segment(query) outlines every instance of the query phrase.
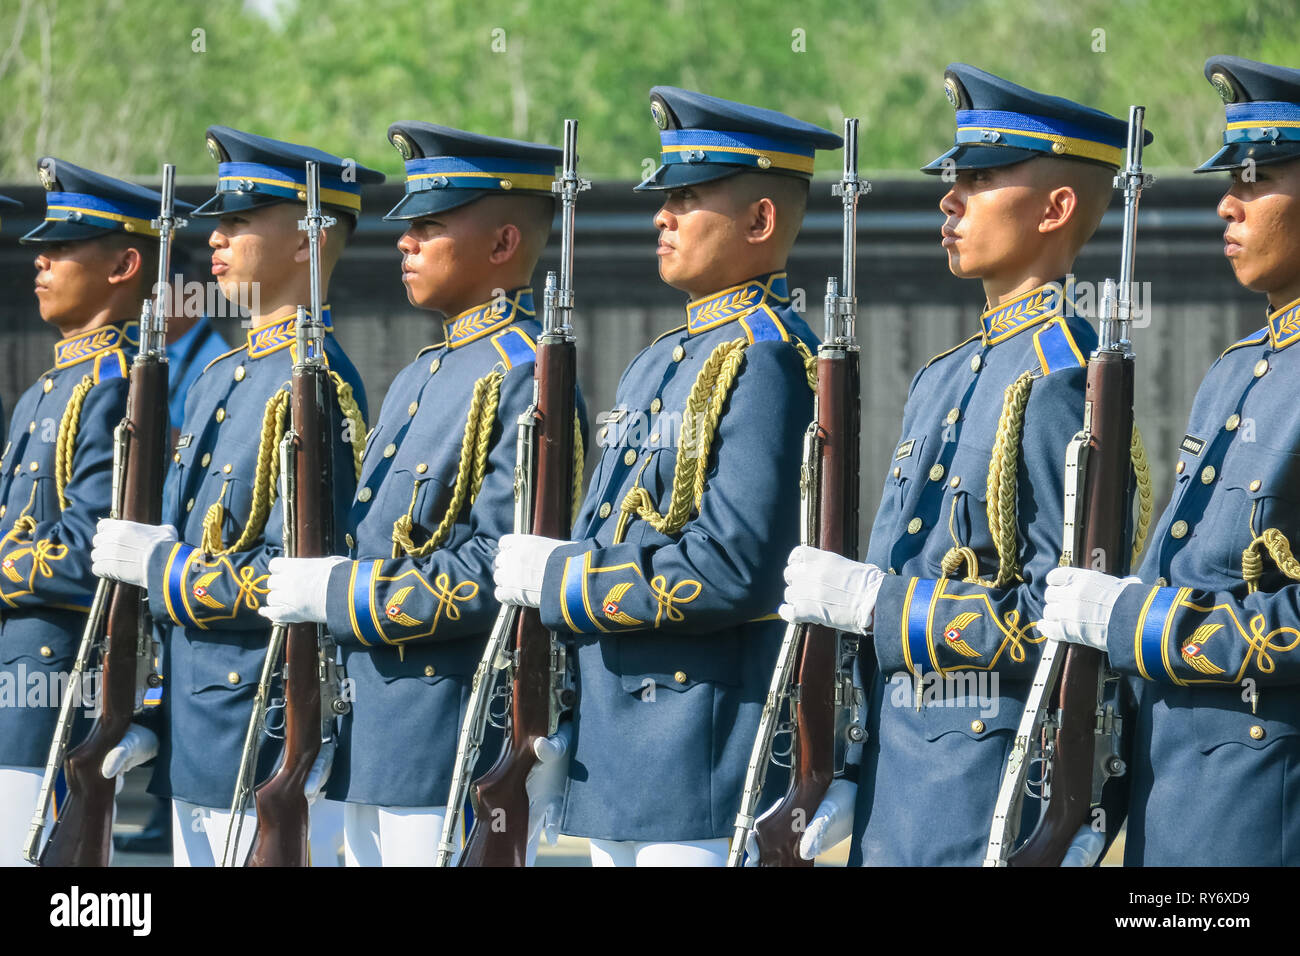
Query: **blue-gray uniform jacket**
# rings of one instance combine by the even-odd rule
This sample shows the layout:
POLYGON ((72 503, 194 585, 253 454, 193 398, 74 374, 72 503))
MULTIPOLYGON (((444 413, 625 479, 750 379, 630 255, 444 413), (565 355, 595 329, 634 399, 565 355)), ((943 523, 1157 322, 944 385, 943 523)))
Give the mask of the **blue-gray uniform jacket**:
MULTIPOLYGON (((257 613, 265 595, 269 561, 283 552, 282 501, 267 469, 289 418, 287 409, 297 321, 292 317, 248 332, 246 344, 212 361, 189 389, 184 422, 164 488, 163 520, 179 529, 178 543, 154 549, 148 564, 148 590, 152 613, 160 624, 171 624, 164 648, 162 709, 166 728, 150 791, 211 808, 230 806, 245 735, 270 633, 270 623, 257 613), (285 403, 284 422, 264 427, 272 401, 285 403)), ((342 528, 355 487, 354 443, 364 440, 364 422, 341 415, 342 396, 350 392, 361 419, 367 414, 364 392, 358 373, 331 334, 326 334, 325 352, 340 400, 331 405, 331 433, 344 439, 334 443, 333 479, 336 528, 342 528)), ((258 778, 269 772, 280 752, 274 741, 263 742, 258 778)), ((329 329, 328 307, 323 316, 329 329)))
POLYGON ((977 865, 984 857, 997 793, 1044 637, 1037 632, 1047 572, 1060 562, 1065 449, 1082 424, 1086 357, 1096 345, 1094 329, 1063 300, 1062 284, 1050 283, 984 313, 980 332, 931 360, 914 376, 905 407, 901 437, 891 461, 866 560, 887 571, 874 611, 875 674, 868 677, 868 738, 862 752, 851 863, 873 865, 977 865), (1008 419, 1008 436, 1020 432, 1005 474, 1014 489, 1014 515, 989 500, 990 471, 1009 389, 1025 372, 1033 375, 1020 424, 1008 419), (1014 532, 1014 546, 999 553, 990 524, 1014 532), (1004 580, 994 585, 1005 562, 1004 580))
MULTIPOLYGON (((90 545, 97 521, 111 512, 113 431, 125 415, 129 366, 138 345, 138 324, 126 321, 60 340, 55 346, 55 365, 22 395, 15 408, 7 444, 0 459, 0 765, 39 767, 45 763, 57 720, 63 687, 72 666, 98 580, 91 574, 90 545)), ((86 684, 86 707, 77 711, 88 717, 93 687, 86 684)), ((74 732, 80 737, 89 723, 83 720, 74 732)))
POLYGON ((774 613, 781 600, 785 559, 797 541, 801 440, 813 412, 805 359, 818 340, 789 305, 784 272, 751 280, 687 305, 687 324, 661 336, 634 358, 620 381, 614 406, 597 438, 603 450, 577 521, 574 540, 553 552, 545 571, 541 611, 546 626, 575 635, 578 693, 563 832, 607 840, 668 841, 718 838, 730 834, 753 741, 784 625, 774 613), (703 479, 684 482, 678 510, 671 507, 678 463, 692 476, 696 461, 704 465, 703 479))
MULTIPOLYGON (((334 799, 381 806, 431 807, 446 804, 459 733, 475 669, 499 609, 493 595, 492 565, 499 537, 513 530, 517 420, 532 402, 535 343, 541 328, 535 317, 531 290, 522 287, 446 321, 444 343, 426 349, 396 377, 387 394, 365 456, 360 486, 347 525, 353 561, 335 568, 329 581, 328 626, 338 642, 356 695, 351 714, 343 719, 328 795, 334 799)), ((484 761, 496 760, 498 746, 486 743, 484 761)))
POLYGON ((1300 865, 1300 611, 1300 571, 1290 550, 1300 538, 1300 408, 1294 400, 1300 367, 1300 301, 1274 312, 1268 327, 1228 348, 1209 370, 1197 394, 1181 446, 1172 498, 1157 527, 1139 574, 1145 584, 1126 587, 1109 618, 1107 641, 1112 666, 1133 676, 1138 702, 1125 863, 1136 865, 1300 865))

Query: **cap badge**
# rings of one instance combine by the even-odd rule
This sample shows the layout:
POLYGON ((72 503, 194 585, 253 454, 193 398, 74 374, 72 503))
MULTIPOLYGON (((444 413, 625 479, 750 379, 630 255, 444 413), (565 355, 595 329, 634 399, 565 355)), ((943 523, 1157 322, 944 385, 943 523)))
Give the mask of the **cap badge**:
POLYGON ((1233 103, 1236 99, 1236 93, 1228 78, 1224 73, 1215 71, 1210 78, 1210 82, 1225 103, 1233 103))
POLYGON ((409 160, 413 158, 414 154, 414 149, 411 140, 404 133, 398 132, 393 134, 392 141, 393 145, 397 148, 404 160, 409 160))
POLYGON ((950 76, 945 78, 944 85, 945 94, 951 106, 955 109, 959 109, 960 97, 960 92, 957 80, 950 76))
POLYGON ((662 103, 657 99, 651 101, 651 115, 657 127, 661 130, 666 130, 668 127, 668 116, 662 103))

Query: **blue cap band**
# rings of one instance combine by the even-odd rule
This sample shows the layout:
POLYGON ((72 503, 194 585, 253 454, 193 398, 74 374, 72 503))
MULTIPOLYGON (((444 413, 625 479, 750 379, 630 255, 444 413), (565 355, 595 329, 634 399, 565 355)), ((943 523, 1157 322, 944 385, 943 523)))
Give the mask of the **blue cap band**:
POLYGON ((49 221, 67 221, 108 228, 119 228, 156 237, 160 234, 151 226, 151 220, 156 211, 145 207, 127 203, 114 202, 95 195, 84 193, 51 191, 46 194, 47 209, 45 219, 49 221))
MULTIPOLYGON (((306 179, 305 167, 290 167, 244 162, 228 162, 218 164, 218 192, 252 192, 295 201, 305 201, 306 179)), ((345 182, 340 177, 327 175, 322 170, 320 195, 323 203, 339 206, 355 212, 360 212, 360 184, 356 182, 345 182)))
POLYGON ((1227 104, 1225 108, 1227 124, 1224 134, 1224 143, 1258 142, 1266 140, 1279 140, 1300 141, 1300 104, 1282 101, 1258 101, 1249 103, 1227 104))
POLYGON ((555 165, 547 161, 533 161, 515 158, 439 156, 406 160, 406 193, 437 189, 468 189, 506 191, 516 188, 550 193, 555 177, 555 165))
POLYGON ((663 165, 708 163, 727 165, 751 166, 758 169, 788 170, 810 175, 813 171, 815 147, 810 144, 772 138, 750 133, 696 129, 661 130, 661 161, 663 165))
POLYGON ((1064 120, 1016 112, 992 110, 957 110, 955 143, 1011 146, 1054 155, 1088 159, 1116 166, 1121 165, 1124 143, 1100 138, 1097 131, 1064 120))

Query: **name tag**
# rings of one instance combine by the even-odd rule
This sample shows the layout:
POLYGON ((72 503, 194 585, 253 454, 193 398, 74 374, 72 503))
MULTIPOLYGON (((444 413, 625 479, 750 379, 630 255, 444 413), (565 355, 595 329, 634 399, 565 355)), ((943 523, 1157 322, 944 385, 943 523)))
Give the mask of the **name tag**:
POLYGON ((1205 447, 1206 441, 1188 434, 1183 437, 1180 446, 1181 450, 1185 451, 1194 456, 1199 456, 1205 447))
POLYGON ((193 440, 194 435, 190 434, 180 435, 175 448, 178 450, 189 447, 193 440))
POLYGON ((603 420, 607 423, 619 423, 627 413, 627 408, 615 408, 610 410, 605 415, 603 420))
POLYGON ((911 456, 915 442, 915 440, 908 440, 903 442, 897 447, 894 460, 897 461, 911 456))

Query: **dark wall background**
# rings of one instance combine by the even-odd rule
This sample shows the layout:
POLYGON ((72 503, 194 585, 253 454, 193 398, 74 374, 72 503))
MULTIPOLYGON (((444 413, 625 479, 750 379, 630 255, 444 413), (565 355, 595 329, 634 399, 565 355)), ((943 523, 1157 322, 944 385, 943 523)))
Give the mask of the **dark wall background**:
MULTIPOLYGON (((1201 376, 1225 346, 1264 325, 1264 300, 1238 287, 1222 254, 1222 224, 1213 212, 1224 183, 1204 178, 1164 178, 1143 197, 1136 278, 1150 283, 1151 323, 1132 336, 1138 356, 1137 416, 1152 459, 1158 506, 1163 508, 1187 414, 1201 376)), ((859 336, 863 352, 863 531, 868 531, 900 425, 902 407, 912 375, 927 359, 974 333, 984 300, 981 288, 950 276, 938 240, 940 182, 883 180, 862 202, 859 220, 859 336)), ((620 373, 635 353, 658 334, 684 321, 684 296, 658 281, 655 263, 654 199, 631 191, 631 183, 603 183, 580 197, 575 248, 576 327, 579 338, 580 377, 592 414, 611 405, 620 373)), ((442 333, 430 315, 409 307, 399 280, 396 240, 401 230, 379 217, 400 196, 400 186, 384 186, 365 195, 366 214, 334 278, 330 295, 337 335, 365 377, 373 417, 394 374, 442 333)), ((0 191, 24 201, 25 212, 6 217, 0 245, 0 396, 9 415, 19 394, 51 364, 52 333, 39 321, 32 291, 32 253, 13 239, 36 222, 44 200, 40 188, 0 186, 0 191)), ((840 271, 840 206, 825 182, 817 182, 806 222, 788 269, 792 289, 803 291, 809 324, 819 332, 826 276, 840 271)), ((1077 278, 1097 282, 1118 270, 1120 222, 1119 198, 1075 268, 1077 278)), ((205 229, 195 220, 179 240, 206 265, 205 229)), ((233 346, 244 338, 237 319, 222 319, 218 328, 233 346)), ((210 194, 211 184, 180 187, 179 196, 197 203, 210 194)), ((546 268, 556 268, 558 237, 534 281, 539 293, 546 268)))

